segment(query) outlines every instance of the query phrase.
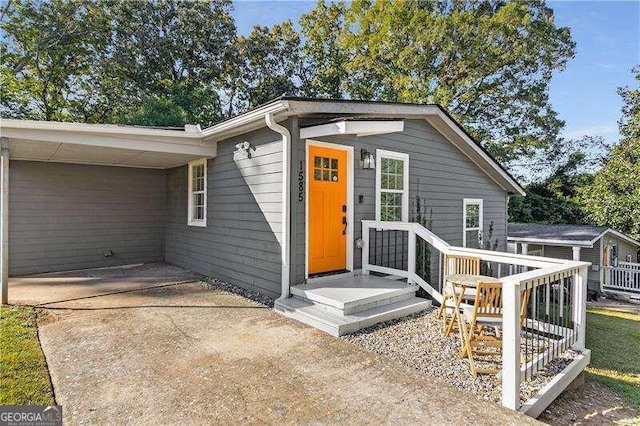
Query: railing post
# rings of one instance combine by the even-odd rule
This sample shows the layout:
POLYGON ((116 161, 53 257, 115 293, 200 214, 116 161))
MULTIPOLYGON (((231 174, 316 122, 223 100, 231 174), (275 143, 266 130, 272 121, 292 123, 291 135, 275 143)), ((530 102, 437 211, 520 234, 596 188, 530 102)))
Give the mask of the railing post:
POLYGON ((515 281, 503 281, 502 290, 503 319, 502 362, 502 405, 513 410, 517 410, 520 405, 520 397, 521 365, 520 354, 521 334, 520 311, 521 296, 520 283, 515 281))
POLYGON ((408 270, 407 284, 414 284, 414 278, 416 267, 416 236, 415 231, 411 226, 408 231, 408 262, 407 266, 408 270))
POLYGON ((370 230, 369 225, 363 222, 362 225, 362 251, 361 249, 362 257, 362 264, 361 268, 362 272, 362 275, 369 275, 369 240, 370 230))
POLYGON ((579 351, 585 349, 586 319, 587 284, 588 272, 588 267, 579 267, 574 274, 574 287, 572 305, 573 303, 573 317, 576 325, 577 339, 572 348, 579 351))

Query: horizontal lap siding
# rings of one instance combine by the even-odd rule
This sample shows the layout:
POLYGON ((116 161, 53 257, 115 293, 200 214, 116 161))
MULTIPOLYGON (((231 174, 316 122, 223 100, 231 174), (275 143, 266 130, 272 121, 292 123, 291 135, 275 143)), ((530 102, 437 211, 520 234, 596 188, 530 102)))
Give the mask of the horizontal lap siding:
POLYGON ((10 166, 9 251, 10 274, 15 275, 161 261, 163 256, 164 224, 166 213, 166 172, 162 170, 19 161, 12 161, 10 166), (111 250, 114 256, 104 257, 105 250, 111 250))
MULTIPOLYGON (((600 274, 601 263, 600 254, 600 240, 594 244, 593 248, 580 248, 580 260, 592 263, 593 266, 589 268, 588 277, 588 285, 590 289, 598 290, 600 285, 599 284, 601 279, 600 274)), ((544 256, 552 258, 571 260, 573 259, 573 251, 572 247, 544 245, 544 256)))
MULTIPOLYGON (((375 170, 363 170, 360 161, 360 150, 365 148, 374 155, 376 148, 408 154, 410 158, 409 189, 410 202, 412 210, 417 193, 432 212, 432 231, 450 244, 458 246, 462 245, 463 224, 463 198, 480 198, 484 200, 484 222, 485 236, 488 236, 489 225, 493 221, 494 227, 492 241, 498 240, 498 250, 502 251, 506 250, 506 214, 507 192, 499 186, 475 164, 424 120, 406 120, 404 131, 400 133, 362 137, 348 136, 339 136, 316 138, 321 141, 354 146, 355 178, 354 199, 355 239, 361 238, 361 220, 375 220, 375 170), (358 203, 359 194, 364 196, 363 204, 358 203)), ((299 283, 304 279, 304 252, 305 238, 303 233, 297 237, 296 279, 299 283)), ((356 269, 361 268, 361 249, 354 248, 354 265, 356 269)), ((304 231, 304 205, 296 218, 304 231)), ((298 148, 299 158, 304 158, 304 140, 301 140, 298 148)))
POLYGON ((171 169, 168 173, 168 220, 166 232, 165 257, 168 262, 266 294, 277 297, 280 293, 281 261, 281 249, 279 241, 282 228, 282 145, 280 135, 267 128, 218 143, 218 156, 207 163, 207 227, 187 227, 188 173, 187 166, 171 169), (246 153, 234 153, 236 143, 248 141, 256 148, 248 159, 246 153))

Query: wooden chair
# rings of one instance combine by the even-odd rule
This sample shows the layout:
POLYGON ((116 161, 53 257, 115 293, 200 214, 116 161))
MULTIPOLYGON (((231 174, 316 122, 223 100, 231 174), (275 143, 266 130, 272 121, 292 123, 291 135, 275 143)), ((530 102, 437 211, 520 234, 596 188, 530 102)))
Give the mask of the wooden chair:
MULTIPOLYGON (((449 336, 455 322, 456 313, 452 311, 452 317, 447 319, 445 309, 453 310, 455 294, 453 286, 445 279, 449 275, 456 275, 460 274, 479 275, 480 271, 480 258, 464 256, 450 255, 444 255, 443 280, 442 288, 443 300, 437 312, 437 317, 445 316, 443 332, 449 336)), ((472 289, 466 289, 462 300, 470 301, 474 299, 476 292, 472 289)))
MULTIPOLYGON (((502 284, 498 283, 479 283, 476 289, 476 294, 473 305, 462 305, 460 332, 463 347, 461 351, 461 356, 467 356, 471 372, 474 377, 478 374, 497 374, 501 369, 493 368, 477 368, 475 356, 500 356, 502 351, 502 284)), ((520 324, 524 325, 526 320, 531 289, 522 291, 520 311, 520 324)))

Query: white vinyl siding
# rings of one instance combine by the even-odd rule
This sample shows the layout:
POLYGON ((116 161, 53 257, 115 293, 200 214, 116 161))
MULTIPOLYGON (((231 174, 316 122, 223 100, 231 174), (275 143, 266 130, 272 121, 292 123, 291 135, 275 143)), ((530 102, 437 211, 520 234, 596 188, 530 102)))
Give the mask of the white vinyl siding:
POLYGON ((407 154, 377 149, 376 154, 376 220, 387 221, 400 221, 407 222, 409 215, 409 190, 408 186, 409 178, 409 155, 407 154))
POLYGON ((483 199, 463 199, 463 246, 471 248, 482 248, 483 217, 483 199))
POLYGON ((188 186, 189 203, 188 206, 188 226, 195 226, 206 227, 206 223, 207 183, 207 163, 206 159, 200 159, 189 163, 188 186))

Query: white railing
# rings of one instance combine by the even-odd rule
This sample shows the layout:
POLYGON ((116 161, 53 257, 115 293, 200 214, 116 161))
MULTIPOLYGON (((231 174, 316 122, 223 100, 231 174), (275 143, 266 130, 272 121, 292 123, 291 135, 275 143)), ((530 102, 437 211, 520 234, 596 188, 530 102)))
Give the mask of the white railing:
POLYGON ((502 402, 506 407, 517 410, 521 405, 520 396, 520 384, 547 364, 557 358, 569 348, 579 351, 584 350, 586 317, 587 276, 590 263, 452 246, 418 223, 369 221, 365 220, 362 224, 362 274, 376 272, 406 277, 409 283, 416 283, 431 295, 437 302, 442 302, 441 287, 442 255, 474 256, 481 259, 484 269, 503 282, 502 373, 502 402), (419 267, 416 260, 428 244, 428 251, 422 257, 429 256, 432 264, 435 258, 438 271, 419 267), (521 303, 526 294, 529 302, 526 317, 522 318, 521 303), (387 235, 385 244, 385 232, 401 233, 400 237, 387 235), (398 241, 402 241, 401 250, 397 250, 398 241))
POLYGON ((605 278, 604 285, 604 290, 611 290, 625 293, 629 293, 637 295, 640 294, 640 264, 628 262, 619 262, 617 266, 608 266, 604 267, 605 278))

